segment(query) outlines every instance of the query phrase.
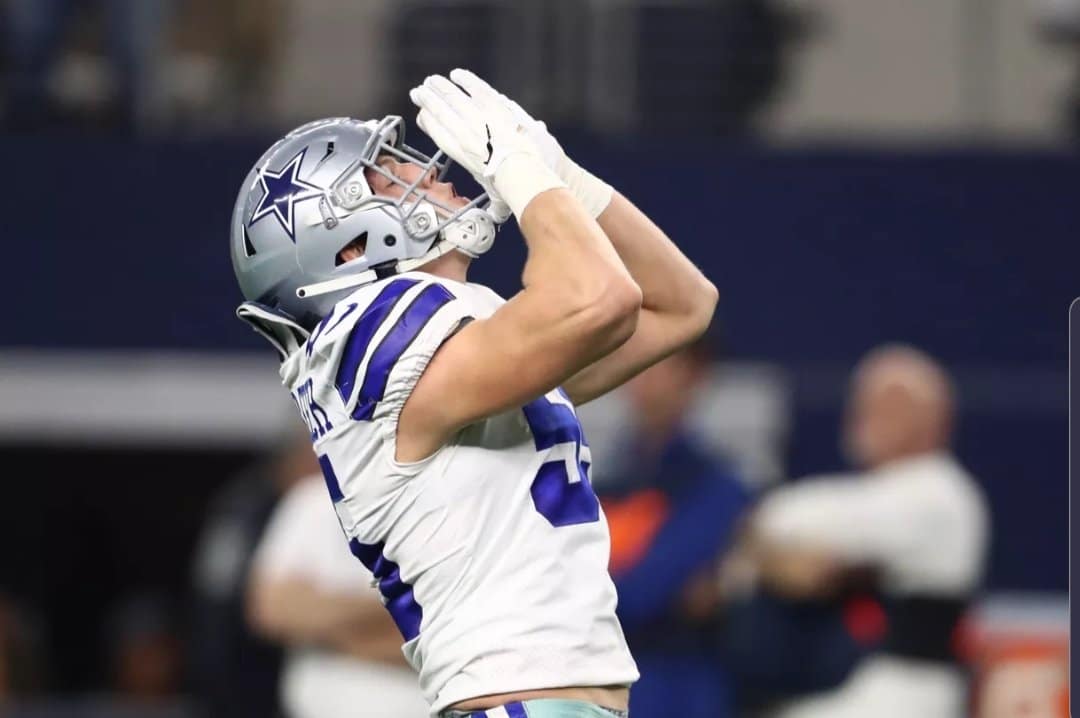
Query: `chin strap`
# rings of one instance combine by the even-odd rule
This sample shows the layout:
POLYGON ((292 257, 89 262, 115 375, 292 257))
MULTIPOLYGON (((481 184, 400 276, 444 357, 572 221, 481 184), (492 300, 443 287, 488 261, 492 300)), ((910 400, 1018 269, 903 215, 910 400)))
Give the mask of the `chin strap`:
POLYGON ((455 246, 445 242, 438 242, 427 252, 418 258, 389 262, 369 270, 299 287, 296 291, 297 298, 308 298, 322 295, 367 284, 389 276, 409 271, 440 257, 455 249, 455 246))
POLYGON ((463 213, 461 217, 442 231, 442 238, 470 257, 476 258, 490 250, 493 244, 498 228, 495 218, 486 209, 474 208, 463 213))
POLYGON ((494 218, 484 209, 474 208, 469 210, 440 233, 440 237, 427 252, 419 257, 387 263, 365 271, 299 287, 296 291, 297 297, 304 299, 364 285, 383 278, 415 269, 454 250, 458 250, 472 258, 477 258, 492 247, 498 228, 494 218))

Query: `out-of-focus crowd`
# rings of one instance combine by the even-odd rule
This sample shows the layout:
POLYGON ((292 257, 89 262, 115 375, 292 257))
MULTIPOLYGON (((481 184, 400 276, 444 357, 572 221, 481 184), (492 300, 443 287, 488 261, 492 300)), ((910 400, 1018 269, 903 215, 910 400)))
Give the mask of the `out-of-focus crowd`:
POLYGON ((0 116, 9 131, 73 128, 151 134, 284 128, 314 116, 408 112, 405 91, 429 74, 463 65, 496 82, 553 124, 615 134, 689 132, 699 136, 804 138, 924 136, 970 141, 975 138, 1062 141, 1080 128, 1080 61, 1080 2, 1073 0, 942 2, 923 8, 899 4, 886 13, 854 0, 686 0, 669 4, 650 0, 510 2, 503 0, 303 0, 7 0, 1 3, 4 91, 0 96, 0 116))
MULTIPOLYGON (((715 364, 708 339, 644 372, 624 389, 632 409, 632 426, 618 436, 617 464, 595 478, 612 533, 611 571, 619 592, 619 615, 643 676, 632 692, 631 709, 635 717, 767 715, 785 716, 966 715, 968 708, 964 618, 981 582, 989 538, 988 512, 978 483, 950 451, 954 401, 949 375, 932 358, 908 346, 887 346, 871 352, 854 370, 843 432, 851 473, 804 478, 756 496, 731 461, 702 445, 686 422, 715 364)), ((207 614, 224 622, 192 635, 204 641, 202 686, 220 714, 260 714, 235 689, 240 685, 271 684, 275 667, 244 661, 265 640, 287 647, 278 682, 283 709, 289 716, 356 716, 399 716, 424 714, 409 669, 402 664, 398 636, 365 575, 345 547, 319 477, 302 449, 293 466, 264 485, 288 486, 261 532, 249 502, 224 500, 206 529, 198 586, 207 614), (209 580, 221 537, 244 535, 251 554, 228 580, 209 580)), ((227 496, 251 496, 251 488, 240 483, 225 490, 227 496)))
MULTIPOLYGON (((545 107, 548 117, 573 124, 589 123, 591 115, 643 116, 626 129, 679 119, 624 112, 638 90, 645 90, 650 78, 626 78, 627 89, 610 88, 604 107, 590 108, 589 65, 613 39, 584 36, 587 22, 607 22, 607 13, 648 12, 647 4, 626 3, 626 11, 592 8, 583 3, 415 2, 316 0, 300 3, 289 0, 7 0, 4 26, 6 90, 3 100, 4 126, 10 131, 74 128, 126 133, 276 127, 316 114, 369 113, 404 109, 405 89, 427 74, 461 64, 501 78, 504 84, 531 87, 532 101, 545 107), (522 45, 530 46, 530 63, 519 62, 522 45), (516 38, 511 54, 505 39, 516 38)), ((670 18, 672 34, 701 26, 702 20, 727 32, 724 52, 704 49, 694 63, 703 63, 730 87, 723 92, 688 93, 675 104, 705 132, 742 132, 777 82, 788 17, 764 0, 750 0, 727 7, 720 3, 691 3, 670 18)), ((661 48, 670 49, 670 38, 658 37, 661 48)))
MULTIPOLYGON (((717 366, 710 337, 650 368, 621 391, 631 408, 631 425, 617 436, 616 464, 593 477, 613 535, 610 568, 619 592, 619 614, 642 675, 630 699, 634 718, 737 716, 968 716, 970 645, 964 623, 982 578, 991 527, 980 486, 950 449, 955 404, 952 383, 942 366, 915 348, 896 345, 873 350, 853 371, 842 435, 850 473, 801 478, 762 492, 750 486, 733 462, 699 440, 688 422, 717 366)), ((399 636, 367 574, 347 550, 306 436, 293 436, 273 455, 221 486, 203 523, 193 566, 192 600, 185 608, 163 596, 136 596, 119 604, 108 620, 108 684, 113 694, 151 711, 156 704, 212 716, 403 717, 426 714, 413 674, 402 659, 399 636)), ((46 658, 35 649, 40 626, 6 602, 0 608, 0 695, 33 695, 46 658)))

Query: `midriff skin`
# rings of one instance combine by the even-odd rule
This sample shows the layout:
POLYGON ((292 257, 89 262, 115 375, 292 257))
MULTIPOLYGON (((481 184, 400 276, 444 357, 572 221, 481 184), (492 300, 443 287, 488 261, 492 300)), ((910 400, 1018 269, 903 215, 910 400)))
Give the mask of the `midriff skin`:
POLYGON ((490 709, 507 703, 541 699, 575 700, 617 710, 626 710, 628 706, 629 688, 625 686, 605 686, 603 687, 573 687, 535 690, 488 695, 465 700, 450 706, 452 710, 466 711, 490 709))

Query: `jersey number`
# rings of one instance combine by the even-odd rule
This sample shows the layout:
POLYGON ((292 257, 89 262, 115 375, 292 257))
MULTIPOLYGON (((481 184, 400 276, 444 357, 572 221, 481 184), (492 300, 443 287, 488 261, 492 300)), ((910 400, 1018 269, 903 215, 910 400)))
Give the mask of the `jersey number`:
MULTIPOLYGON (((560 388, 547 396, 539 398, 523 406, 523 412, 532 433, 537 451, 546 451, 551 458, 540 466, 530 488, 536 510, 555 527, 595 522, 599 520, 599 503, 588 479, 591 456, 580 424, 568 398, 560 388)), ((401 579, 399 566, 384 555, 384 544, 362 544, 355 538, 350 541, 350 550, 375 576, 387 608, 405 639, 409 641, 418 635, 423 613, 414 596, 412 587, 401 579)), ((331 499, 335 504, 344 499, 339 482, 328 457, 322 454, 318 458, 331 499)))
POLYGON ((536 510, 555 527, 596 522, 599 518, 599 503, 588 479, 591 456, 581 425, 565 392, 560 388, 523 406, 524 417, 533 435, 536 451, 547 451, 552 458, 541 465, 531 485, 531 494, 536 510))

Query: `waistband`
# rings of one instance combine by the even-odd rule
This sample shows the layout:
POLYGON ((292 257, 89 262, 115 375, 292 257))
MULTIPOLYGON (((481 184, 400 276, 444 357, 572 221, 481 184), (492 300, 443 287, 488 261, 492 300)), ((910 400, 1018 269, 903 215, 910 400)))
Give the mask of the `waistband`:
POLYGON ((523 702, 513 702, 480 711, 469 711, 447 710, 441 712, 438 718, 628 718, 628 712, 604 707, 587 702, 558 699, 536 699, 523 702))

